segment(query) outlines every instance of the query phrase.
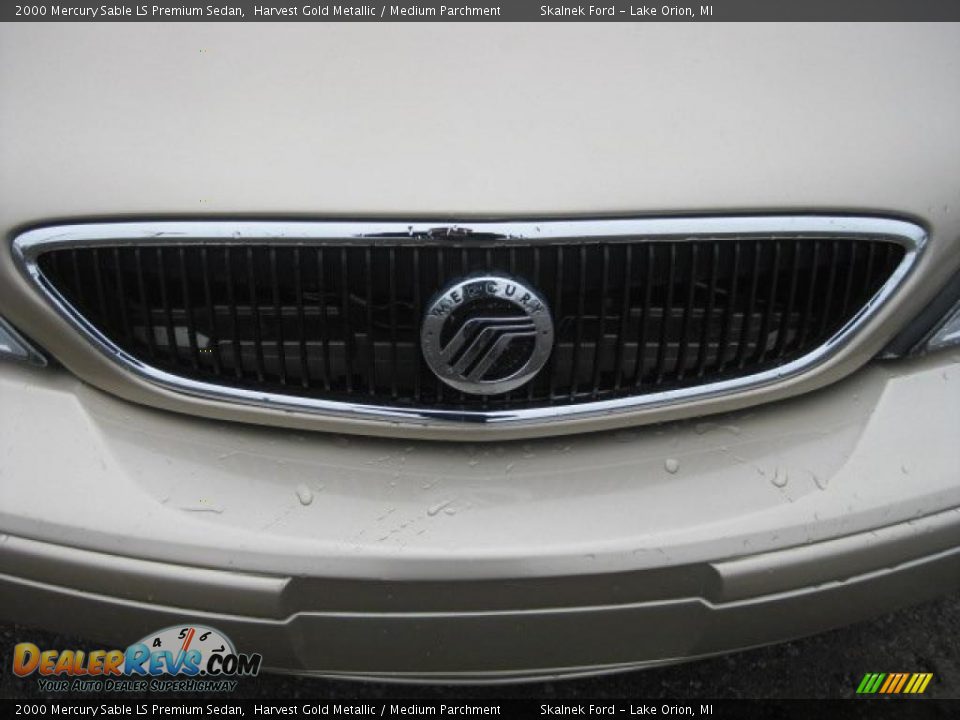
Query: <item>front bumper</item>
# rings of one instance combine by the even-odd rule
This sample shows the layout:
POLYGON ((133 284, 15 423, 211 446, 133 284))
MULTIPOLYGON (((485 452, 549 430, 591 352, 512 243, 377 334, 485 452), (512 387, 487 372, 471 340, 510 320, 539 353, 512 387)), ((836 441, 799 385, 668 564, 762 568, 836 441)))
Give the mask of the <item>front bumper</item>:
POLYGON ((191 619, 227 632, 241 651, 263 653, 267 667, 304 672, 402 678, 488 679, 582 673, 681 660, 801 636, 960 588, 960 364, 955 354, 941 353, 926 359, 870 366, 826 390, 737 414, 625 431, 495 445, 413 442, 299 433, 190 418, 127 404, 61 373, 0 366, 0 617, 124 645, 161 627, 191 619))

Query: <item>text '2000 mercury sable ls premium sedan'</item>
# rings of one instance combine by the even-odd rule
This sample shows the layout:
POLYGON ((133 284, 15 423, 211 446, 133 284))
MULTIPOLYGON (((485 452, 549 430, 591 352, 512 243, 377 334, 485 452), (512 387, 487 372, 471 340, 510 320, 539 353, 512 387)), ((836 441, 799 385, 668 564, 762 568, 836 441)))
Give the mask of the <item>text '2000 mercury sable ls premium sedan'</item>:
POLYGON ((0 613, 4 618, 122 644, 185 621, 214 627, 275 669, 368 677, 490 679, 614 670, 755 646, 837 626, 960 587, 960 279, 960 37, 955 25, 640 26, 617 25, 13 26, 0 29, 0 352, 12 361, 0 363, 0 613))

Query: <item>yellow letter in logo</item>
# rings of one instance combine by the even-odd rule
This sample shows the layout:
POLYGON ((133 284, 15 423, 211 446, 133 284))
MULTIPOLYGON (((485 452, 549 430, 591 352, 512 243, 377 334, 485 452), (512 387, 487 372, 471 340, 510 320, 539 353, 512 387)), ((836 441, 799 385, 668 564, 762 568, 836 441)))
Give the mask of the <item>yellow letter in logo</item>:
POLYGON ((36 669, 40 659, 40 649, 35 644, 29 643, 20 643, 15 646, 14 651, 14 657, 13 670, 16 675, 22 677, 33 673, 36 669))

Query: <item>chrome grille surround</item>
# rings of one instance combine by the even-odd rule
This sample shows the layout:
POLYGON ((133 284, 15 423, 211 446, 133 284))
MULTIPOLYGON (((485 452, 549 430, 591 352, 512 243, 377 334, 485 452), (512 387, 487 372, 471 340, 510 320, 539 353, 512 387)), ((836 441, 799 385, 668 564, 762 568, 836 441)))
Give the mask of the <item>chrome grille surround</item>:
POLYGON ((93 223, 40 228, 23 233, 13 240, 14 254, 26 276, 64 318, 110 360, 140 378, 174 392, 213 400, 348 419, 436 426, 479 424, 512 427, 548 426, 559 419, 582 420, 641 409, 674 407, 772 386, 808 372, 823 364, 854 338, 866 322, 894 295, 914 266, 925 244, 926 233, 918 226, 898 220, 836 216, 755 216, 733 217, 475 222, 456 225, 445 222, 390 222, 180 221, 93 223), (474 410, 422 407, 411 408, 361 402, 350 402, 233 387, 192 379, 154 367, 121 348, 73 306, 39 269, 38 258, 45 252, 64 248, 169 245, 266 244, 279 246, 353 242, 394 244, 423 243, 442 245, 452 240, 542 243, 573 239, 619 241, 668 240, 674 242, 724 239, 810 238, 883 240, 899 244, 905 251, 901 262, 873 298, 824 343, 799 358, 765 371, 687 387, 594 401, 538 407, 474 410))

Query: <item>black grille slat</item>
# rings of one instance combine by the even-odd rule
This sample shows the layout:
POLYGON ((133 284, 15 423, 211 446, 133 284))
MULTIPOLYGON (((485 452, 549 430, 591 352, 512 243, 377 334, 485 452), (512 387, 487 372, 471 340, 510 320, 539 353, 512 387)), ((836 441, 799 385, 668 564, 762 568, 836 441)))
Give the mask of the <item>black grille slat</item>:
MULTIPOLYGON (((534 287, 538 288, 542 287, 542 282, 541 249, 538 245, 531 248, 532 256, 532 275, 531 280, 534 287)), ((537 388, 541 383, 540 379, 543 375, 540 375, 527 384, 526 395, 528 403, 533 403, 536 397, 537 388)))
POLYGON ((389 289, 389 307, 390 361, 391 365, 390 382, 391 397, 395 400, 398 396, 397 380, 398 368, 397 325, 397 291, 396 287, 397 279, 397 270, 396 249, 391 247, 389 251, 388 283, 389 289))
MULTIPOLYGON (((420 250, 417 246, 411 249, 412 256, 413 278, 412 297, 412 318, 418 318, 422 315, 420 250)), ((422 400, 421 357, 419 352, 412 353, 414 367, 413 380, 413 393, 414 401, 418 403, 422 400)), ((415 336, 420 337, 415 331, 415 336)))
POLYGON ((270 283, 273 302, 274 341, 277 355, 277 362, 280 384, 287 385, 286 352, 284 341, 284 335, 282 309, 277 262, 277 248, 270 247, 269 252, 270 283))
POLYGON ((751 243, 752 251, 752 270, 749 283, 749 299, 746 309, 746 314, 742 317, 741 334, 737 355, 737 367, 742 370, 746 364, 752 328, 754 321, 754 313, 756 308, 757 294, 759 288, 761 253, 762 241, 755 241, 751 243))
POLYGON ((791 242, 792 249, 792 255, 790 260, 789 289, 785 309, 781 314, 774 353, 774 359, 782 358, 786 350, 790 328, 790 321, 793 315, 799 274, 801 245, 800 241, 791 242))
MULTIPOLYGON (((196 370, 200 367, 199 350, 196 335, 196 328, 194 320, 194 308, 190 294, 190 279, 188 274, 185 254, 187 250, 181 246, 178 250, 178 258, 181 283, 180 281, 183 302, 182 306, 185 312, 186 327, 191 365, 196 370)), ((118 285, 122 274, 118 271, 118 285)), ((125 296, 120 288, 120 297, 125 296)), ((125 307, 125 303, 121 303, 121 307, 125 307)))
POLYGON ((633 253, 633 245, 626 245, 624 249, 623 276, 621 295, 620 322, 616 352, 616 365, 614 383, 614 392, 619 391, 622 384, 624 369, 624 348, 629 326, 629 319, 631 304, 631 280, 633 253))
POLYGON ((857 269, 855 260, 857 252, 857 243, 852 241, 849 245, 850 260, 847 264, 847 270, 845 274, 843 297, 841 308, 841 314, 846 314, 850 306, 851 297, 855 280, 855 274, 857 269))
POLYGON ((240 341, 240 334, 238 318, 238 310, 235 295, 232 249, 228 247, 224 249, 224 275, 226 279, 226 288, 231 325, 230 326, 231 345, 233 354, 234 373, 237 379, 243 378, 243 368, 240 341))
POLYGON ((868 243, 867 254, 866 268, 862 278, 861 295, 868 293, 875 282, 874 276, 877 251, 877 245, 874 243, 868 243))
POLYGON ((117 295, 123 299, 117 305, 120 316, 120 327, 123 333, 124 340, 128 343, 133 336, 130 314, 129 301, 126 289, 127 279, 127 271, 122 262, 122 254, 126 257, 126 251, 121 251, 121 248, 114 247, 112 253, 112 258, 117 295))
MULTIPOLYGON (((129 280, 132 284, 132 278, 127 278, 127 271, 123 266, 121 258, 122 252, 120 248, 114 247, 112 253, 112 258, 117 295, 122 299, 117 305, 120 317, 120 327, 123 333, 124 340, 128 343, 133 337, 133 332, 130 317, 129 301, 126 289, 126 285, 129 280)), ((127 251, 123 251, 124 257, 127 251)))
MULTIPOLYGON (((345 279, 349 271, 349 264, 348 249, 344 246, 340 251, 340 272, 338 278, 341 288, 341 304, 339 310, 345 343, 345 351, 344 358, 346 369, 346 393, 352 393, 354 384, 353 374, 355 351, 355 339, 352 332, 350 293, 349 286, 345 279)), ((320 253, 325 252, 321 247, 320 253)))
POLYGON ((840 243, 836 240, 830 241, 830 255, 831 259, 828 266, 828 271, 824 296, 824 302, 817 337, 822 337, 826 332, 830 318, 830 309, 833 305, 837 271, 837 263, 840 253, 840 243))
POLYGON ((302 248, 296 247, 293 252, 293 269, 295 298, 298 322, 300 331, 298 335, 299 347, 299 357, 301 380, 301 385, 305 388, 310 388, 311 377, 306 339, 307 335, 306 330, 307 329, 303 290, 303 273, 302 248))
MULTIPOLYGON (((459 264, 458 275, 461 277, 466 277, 469 273, 469 261, 467 248, 465 246, 460 248, 459 257, 459 264)), ((463 391, 459 391, 458 395, 461 403, 466 403, 468 396, 463 391)), ((481 404, 483 408, 486 408, 488 403, 488 399, 486 395, 479 398, 481 404)))
MULTIPOLYGON (((660 328, 655 377, 654 384, 659 386, 663 382, 666 369, 667 353, 669 346, 669 330, 673 319, 674 299, 674 292, 676 283, 677 245, 672 243, 669 247, 669 268, 667 274, 666 297, 660 316, 660 328)), ((642 359, 644 347, 638 347, 638 352, 642 359)))
POLYGON ((888 243, 885 249, 885 268, 884 277, 891 275, 899 264, 900 250, 888 243))
POLYGON ((76 289, 77 298, 80 303, 84 304, 86 300, 86 284, 81 279, 81 274, 79 262, 79 251, 73 248, 70 252, 70 257, 73 276, 74 285, 76 289))
POLYGON ((179 345, 176 341, 174 331, 172 309, 169 299, 169 289, 167 284, 164 248, 158 246, 156 250, 160 292, 164 323, 164 347, 170 353, 175 364, 179 362, 180 354, 179 345))
POLYGON ((574 321, 575 333, 572 351, 572 357, 569 386, 569 396, 572 401, 576 397, 580 380, 579 373, 582 357, 585 307, 586 299, 587 251, 586 244, 579 247, 579 260, 577 270, 578 281, 576 294, 577 300, 576 306, 577 310, 574 321))
POLYGON ((634 387, 639 390, 642 383, 642 379, 645 375, 645 362, 646 354, 643 349, 646 349, 650 322, 649 321, 652 305, 652 296, 654 285, 654 262, 656 246, 651 243, 646 246, 645 261, 645 282, 643 292, 643 302, 639 324, 637 345, 634 362, 634 387))
POLYGON ((430 241, 398 244, 376 240, 284 245, 250 241, 210 244, 100 245, 49 250, 38 258, 41 272, 98 330, 127 353, 171 374, 223 385, 323 399, 412 407, 492 410, 568 404, 636 395, 712 382, 775 367, 806 354, 839 330, 873 297, 903 259, 903 247, 883 240, 791 236, 762 238, 636 239, 507 243, 450 239, 442 249, 430 241), (419 324, 427 302, 452 279, 484 272, 514 275, 540 291, 554 318, 555 342, 548 364, 527 386, 502 395, 474 396, 444 386, 422 361, 419 324))
MULTIPOLYGON (((434 258, 436 265, 436 282, 434 286, 434 292, 437 292, 446 285, 445 263, 444 258, 445 254, 443 248, 437 248, 434 254, 434 258)), ((429 381, 437 404, 442 405, 445 399, 444 386, 442 382, 436 377, 431 375, 429 381)), ((426 302, 429 302, 429 294, 425 294, 424 298, 426 302)))
POLYGON ((679 348, 674 372, 678 380, 683 380, 686 373, 691 336, 690 327, 696 295, 698 279, 697 273, 698 253, 698 244, 694 242, 689 245, 689 259, 687 263, 689 270, 689 275, 686 280, 686 299, 683 310, 680 333, 679 348))
POLYGON ((317 320, 317 330, 321 339, 322 369, 323 386, 325 391, 331 391, 329 335, 329 322, 328 307, 326 299, 326 294, 324 252, 323 248, 316 248, 316 269, 317 273, 316 296, 316 301, 318 305, 317 320))
POLYGON ((92 251, 93 268, 97 299, 101 315, 108 324, 110 315, 107 308, 106 293, 104 287, 103 270, 102 272, 100 253, 95 247, 92 251))
MULTIPOLYGON (((210 338, 209 349, 214 375, 219 377, 222 373, 221 351, 217 326, 216 313, 214 307, 211 286, 210 265, 207 247, 201 247, 200 252, 204 301, 206 313, 207 329, 210 338)), ((138 275, 140 269, 138 264, 138 275)))
POLYGON ((138 294, 141 309, 140 313, 144 323, 144 328, 145 340, 149 356, 151 359, 156 357, 155 332, 151 313, 148 308, 150 307, 147 292, 147 287, 145 279, 141 249, 138 247, 134 249, 134 256, 137 280, 138 294))
POLYGON ((374 397, 377 393, 376 368, 375 358, 372 349, 376 340, 374 334, 374 321, 373 316, 374 312, 373 289, 373 271, 371 250, 368 246, 364 251, 365 295, 365 326, 364 345, 367 362, 367 380, 369 395, 374 397))
POLYGON ((812 326, 815 321, 815 317, 813 313, 814 302, 817 296, 817 290, 819 263, 822 250, 822 242, 818 240, 812 241, 812 259, 807 294, 807 298, 804 309, 798 332, 798 345, 803 346, 807 341, 810 336, 812 326))
POLYGON ((601 288, 598 298, 598 327, 594 346, 591 379, 591 397, 595 399, 599 395, 600 385, 600 373, 602 365, 604 345, 606 336, 607 308, 607 300, 609 289, 609 279, 610 249, 609 245, 603 245, 602 252, 601 288))
POLYGON ((248 290, 248 296, 253 337, 253 352, 256 363, 256 371, 258 380, 262 383, 266 380, 266 367, 263 344, 263 331, 259 304, 256 273, 257 266, 254 259, 254 251, 252 247, 247 247, 245 255, 248 290))
MULTIPOLYGON (((555 264, 556 269, 555 276, 555 283, 554 302, 552 307, 557 337, 562 340, 564 331, 563 314, 564 309, 563 300, 564 289, 563 278, 563 266, 564 254, 562 245, 557 245, 556 249, 555 264)), ((549 380, 549 397, 552 399, 557 397, 557 358, 558 349, 555 348, 546 369, 549 380)))
POLYGON ((756 355, 752 361, 762 365, 766 359, 768 349, 766 340, 769 336, 777 306, 776 300, 779 287, 779 278, 781 255, 781 241, 773 241, 772 246, 772 268, 769 274, 770 279, 769 286, 769 295, 765 303, 765 310, 762 315, 758 340, 756 344, 756 355))
POLYGON ((732 243, 733 249, 729 283, 726 287, 726 306, 723 313, 722 328, 718 348, 717 372, 722 374, 728 362, 728 352, 730 341, 732 326, 735 316, 736 303, 738 299, 737 286, 743 242, 736 241, 732 243))
MULTIPOLYGON (((707 291, 707 305, 704 318, 701 323, 699 339, 699 346, 696 364, 696 376, 702 379, 707 367, 710 339, 710 331, 713 325, 717 286, 717 278, 720 260, 720 246, 716 243, 712 243, 710 260, 709 279, 707 291)), ((719 356, 716 361, 719 366, 719 356)))

